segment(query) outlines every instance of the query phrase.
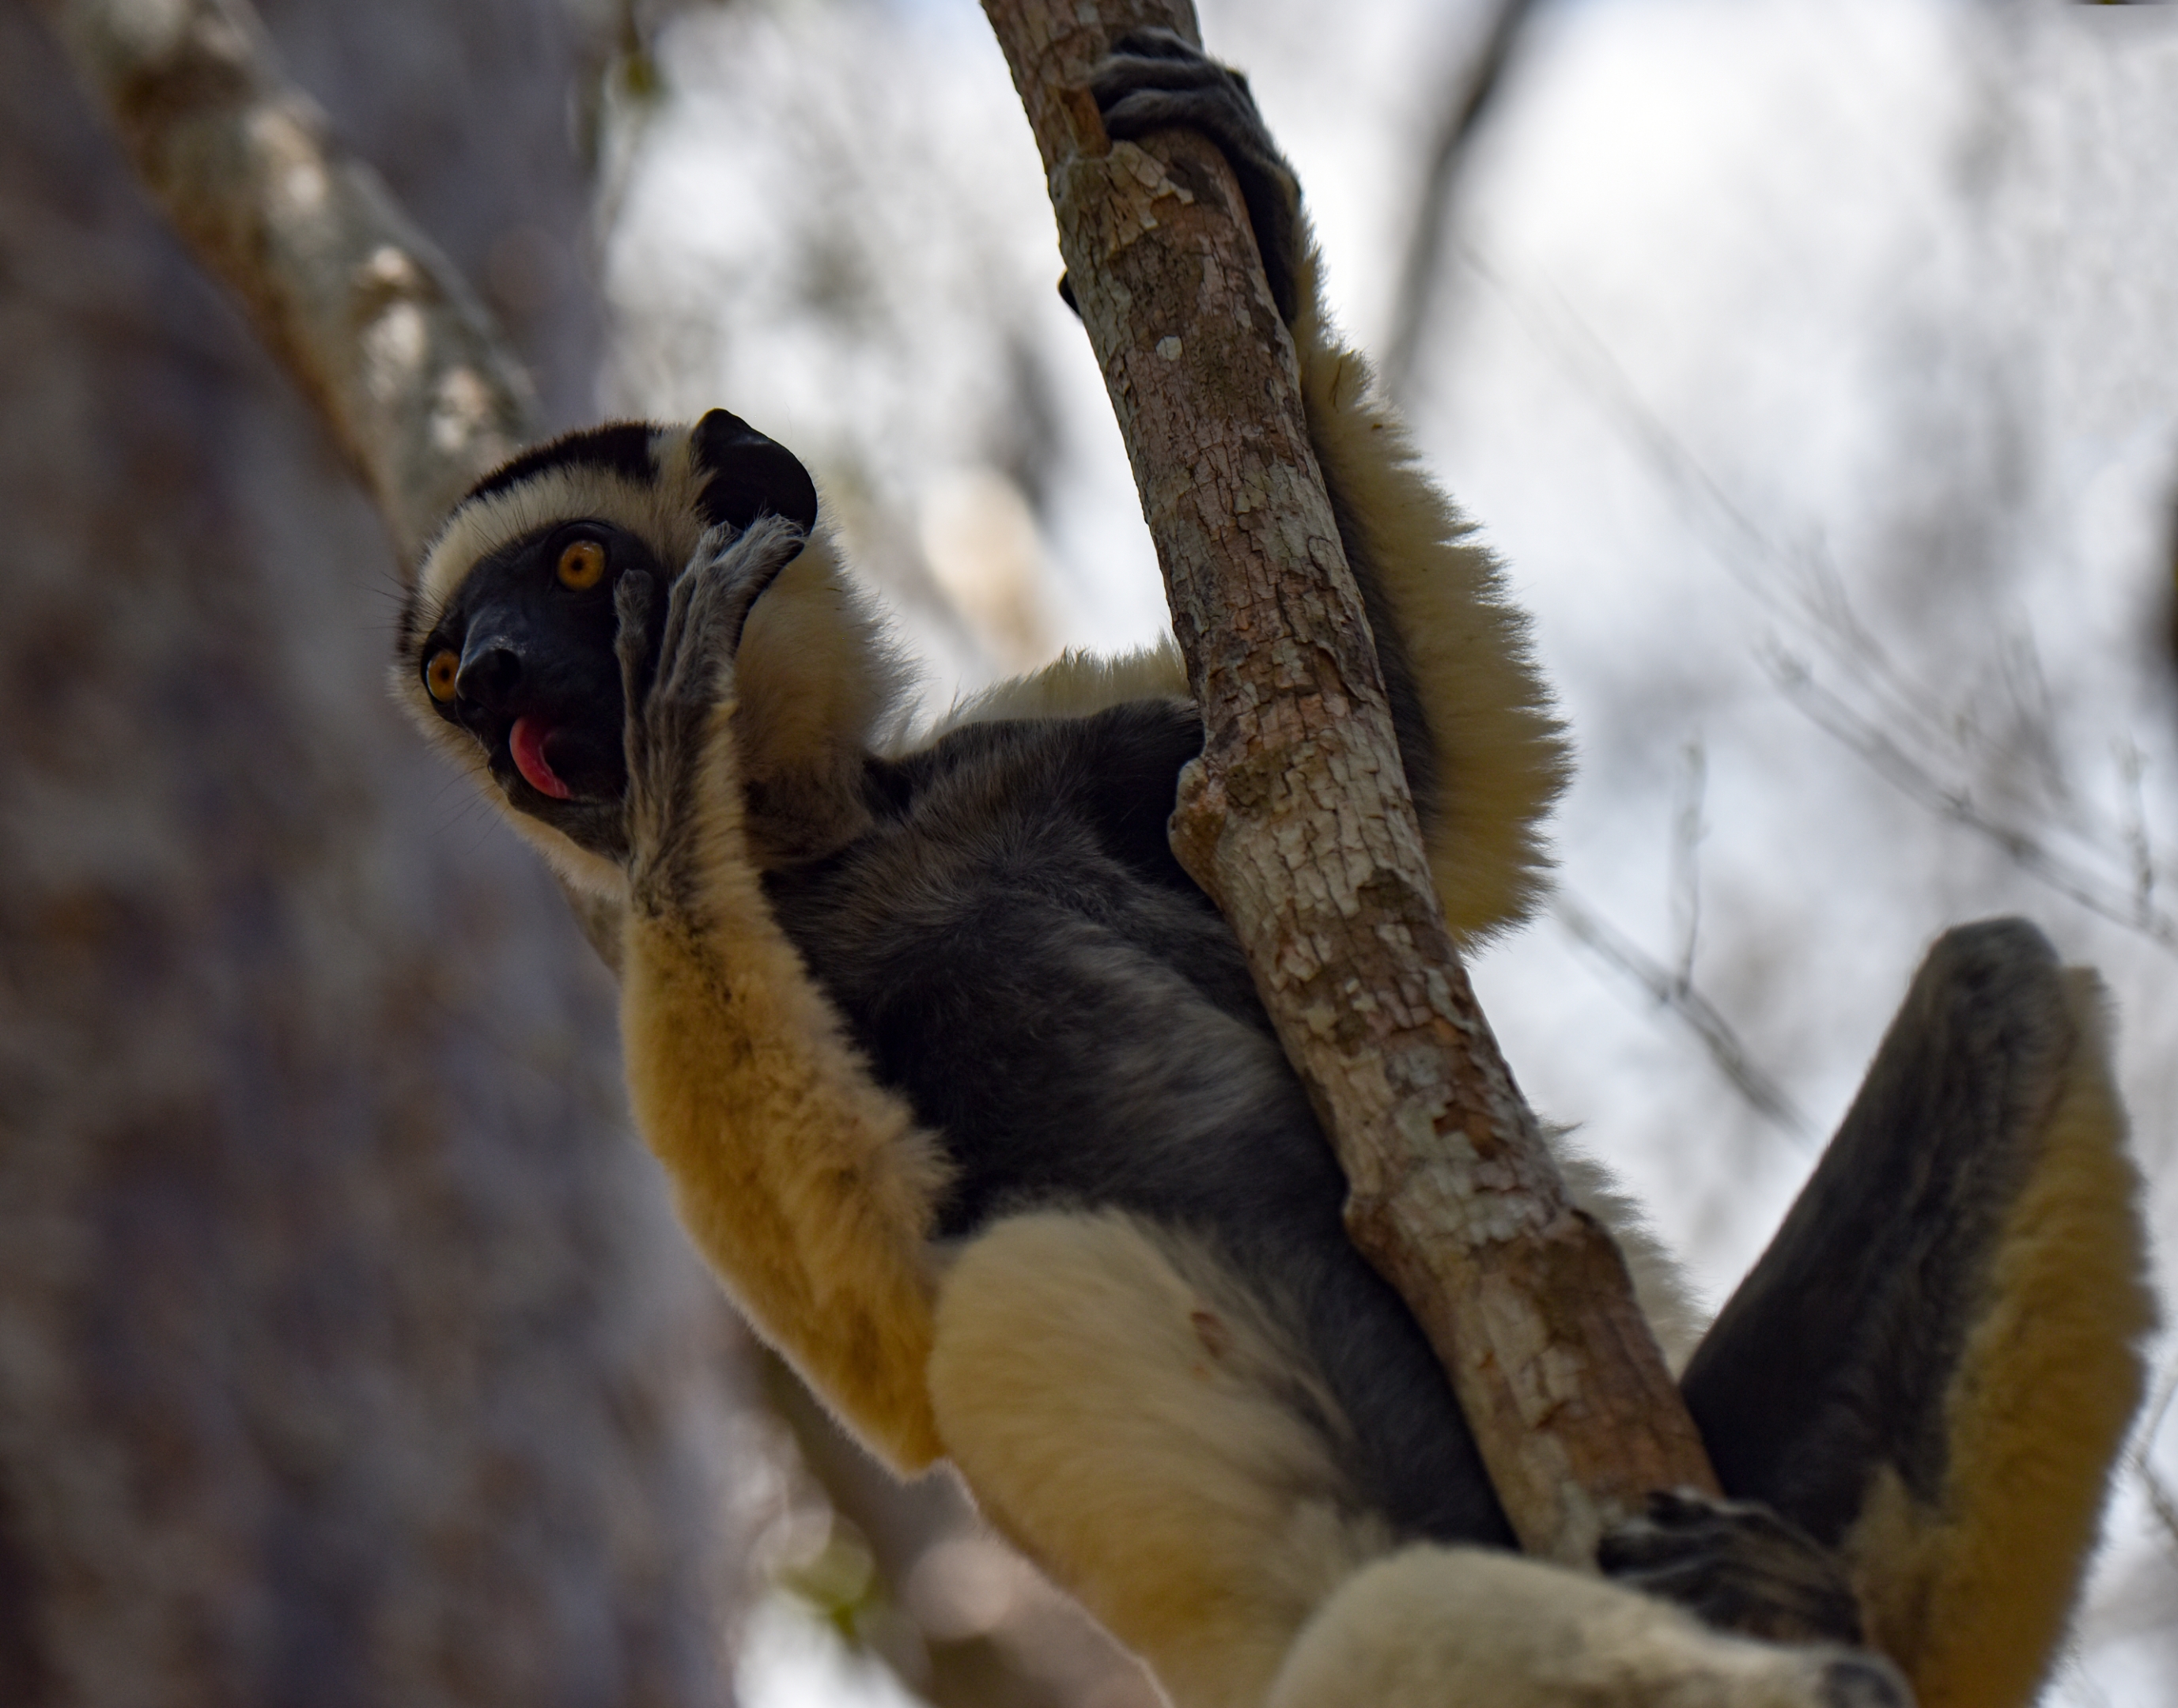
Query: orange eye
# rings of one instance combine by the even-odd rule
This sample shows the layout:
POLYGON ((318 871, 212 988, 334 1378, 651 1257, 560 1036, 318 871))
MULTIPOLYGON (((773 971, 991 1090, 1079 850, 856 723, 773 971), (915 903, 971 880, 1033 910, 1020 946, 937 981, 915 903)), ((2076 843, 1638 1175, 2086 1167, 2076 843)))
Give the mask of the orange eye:
POLYGON ((424 679, 428 689, 434 699, 441 703, 451 702, 455 697, 459 669, 459 658, 451 649, 441 649, 431 657, 424 670, 424 679))
POLYGON ((605 567, 605 554, 602 546, 594 540, 578 539, 566 545, 559 557, 556 573, 561 584, 575 590, 586 590, 599 584, 605 567))

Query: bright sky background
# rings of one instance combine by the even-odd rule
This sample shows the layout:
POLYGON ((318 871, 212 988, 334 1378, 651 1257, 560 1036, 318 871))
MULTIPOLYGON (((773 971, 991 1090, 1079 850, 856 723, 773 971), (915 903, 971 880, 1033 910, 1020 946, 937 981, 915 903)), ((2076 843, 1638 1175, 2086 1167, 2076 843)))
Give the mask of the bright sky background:
MULTIPOLYGON (((2121 1015, 2121 1074, 2167 1254, 2178 1247, 2178 955, 2028 876, 1982 835, 1940 821, 1813 720, 1780 686, 1794 663, 1908 749, 1930 780, 2042 839, 2077 882, 2129 906, 2141 851, 2167 888, 2178 818, 2178 723, 2165 632, 2178 429, 2178 9, 1946 4, 1936 0, 1559 0, 1533 25, 1501 107, 1469 161, 1414 416, 1431 460, 1507 560, 1583 757, 1557 829, 1567 893, 1661 964, 1677 964, 1698 895, 1694 981, 1818 1131, 1835 1125, 1927 940, 1948 922, 2018 911, 2108 977, 2121 1015)), ((998 52, 971 0, 779 3, 691 16, 665 44, 672 98, 628 138, 608 260, 620 331, 614 406, 681 417, 724 402, 808 457, 943 698, 999 673, 1004 650, 947 602, 950 540, 979 518, 1025 561, 1043 639, 1108 649, 1150 639, 1165 620, 1148 543, 1086 342, 1053 294, 1059 262, 1033 151, 998 52), (1056 451, 1034 520, 1003 479, 1025 420, 1040 419, 1056 451)), ((1735 1092, 1688 1029, 1547 918, 1478 963, 1483 1000, 1531 1098, 1626 1177, 1714 1302, 1765 1242, 1813 1152, 1735 1092)), ((1203 6, 1206 40, 1245 68, 1310 195, 1338 311, 1364 344, 1382 337, 1439 85, 1474 22, 1465 3, 1231 0, 1203 6)), ((2127 1481, 2074 1664, 2050 1701, 2145 1705, 2172 1692, 2178 1570, 2127 1481)), ((774 1623, 749 1647, 751 1708, 872 1700, 774 1623)), ((2178 1481, 2177 1417, 2149 1445, 2164 1478, 2178 1481)))

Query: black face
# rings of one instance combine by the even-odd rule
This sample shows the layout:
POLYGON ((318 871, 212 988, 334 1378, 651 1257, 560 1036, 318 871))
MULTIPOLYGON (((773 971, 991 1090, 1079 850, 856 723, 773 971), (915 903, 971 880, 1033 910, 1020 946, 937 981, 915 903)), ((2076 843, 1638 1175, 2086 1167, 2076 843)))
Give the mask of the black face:
MULTIPOLYGON (((419 649, 422 684, 441 716, 475 737, 510 802, 603 856, 616 858, 624 847, 621 809, 626 786, 623 691, 616 645, 615 588, 632 569, 648 573, 662 594, 668 578, 654 556, 633 534, 607 523, 578 520, 528 538, 476 564, 419 649)), ((666 606, 663 597, 654 599, 645 658, 654 656, 666 606)))

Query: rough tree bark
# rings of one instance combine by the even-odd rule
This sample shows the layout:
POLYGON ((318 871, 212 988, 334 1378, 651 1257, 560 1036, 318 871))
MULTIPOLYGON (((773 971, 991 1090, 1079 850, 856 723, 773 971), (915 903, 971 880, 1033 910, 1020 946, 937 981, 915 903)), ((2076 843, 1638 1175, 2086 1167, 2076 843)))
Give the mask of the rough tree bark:
MULTIPOLYGON (((729 1320, 623 1123, 611 994, 530 853, 462 807, 383 691, 395 556, 323 432, 221 296, 152 220, 31 8, 0 6, 0 707, 13 733, 0 756, 0 1701, 12 1708, 720 1704, 732 1688, 720 1629, 742 1569, 725 1459, 735 1441, 729 1320)), ((217 5, 45 4, 186 229, 265 288, 244 291, 384 495, 400 546, 525 414, 507 359, 381 191, 326 150, 316 118, 266 78, 245 15, 217 5), (290 266, 318 280, 285 300, 275 283, 290 266)), ((588 187, 563 141, 571 45, 549 0, 382 0, 370 7, 273 0, 273 24, 385 159, 408 158, 451 244, 482 272, 513 221, 579 230, 588 187)))
POLYGON ((1105 44, 1129 29, 1156 25, 1200 40, 1187 0, 985 0, 1042 154, 1069 275, 1125 435, 1207 733, 1205 755, 1185 776, 1172 829, 1175 851, 1234 926, 1282 1040, 1332 1130, 1351 1187, 1346 1218, 1355 1241, 1409 1300, 1448 1368, 1509 1519, 1530 1552, 1587 1565, 1601 1529, 1663 1486, 1716 1486, 1699 1439, 1633 1297, 1622 1260, 1600 1227, 1569 1209, 1548 1152, 1480 1014, 1437 909, 1364 616, 1308 442, 1292 348, 1273 306, 1230 173, 1205 140, 1173 132, 1146 148, 1108 141, 1085 83, 1105 44))

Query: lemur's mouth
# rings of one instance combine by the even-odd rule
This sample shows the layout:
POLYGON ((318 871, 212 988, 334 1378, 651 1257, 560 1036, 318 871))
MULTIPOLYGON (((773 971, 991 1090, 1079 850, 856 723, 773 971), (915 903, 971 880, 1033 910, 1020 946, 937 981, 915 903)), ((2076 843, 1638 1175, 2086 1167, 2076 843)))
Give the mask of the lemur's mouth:
POLYGON ((555 800, 572 799, 575 791, 556 774, 547 755, 548 742, 555 732, 552 725, 532 714, 517 718, 509 734, 510 753, 515 767, 523 779, 539 792, 555 800))
POLYGON ((626 786, 622 742, 617 727, 595 729, 579 710, 569 714, 553 709, 531 709, 491 730, 477 731, 493 770, 517 807, 534 812, 560 803, 583 806, 618 804, 626 786))

